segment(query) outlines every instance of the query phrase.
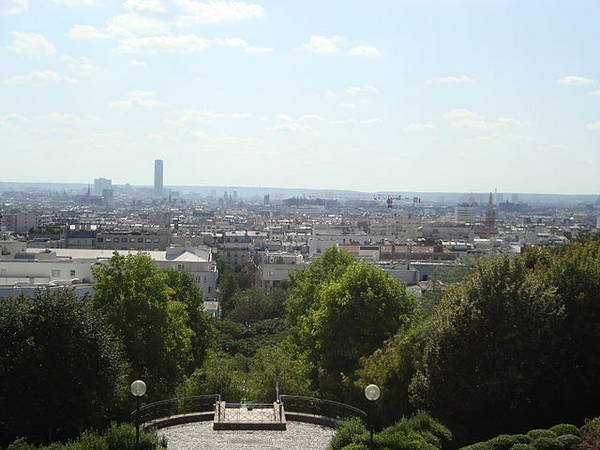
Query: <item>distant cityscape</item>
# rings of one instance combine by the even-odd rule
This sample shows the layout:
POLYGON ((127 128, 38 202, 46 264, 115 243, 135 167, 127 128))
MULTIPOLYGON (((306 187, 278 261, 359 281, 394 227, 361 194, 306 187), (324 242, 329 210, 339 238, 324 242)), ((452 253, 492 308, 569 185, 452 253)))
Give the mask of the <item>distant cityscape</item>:
POLYGON ((493 254, 519 253, 529 246, 543 243, 554 245, 568 242, 583 232, 600 229, 600 197, 496 192, 480 193, 367 192, 256 187, 176 187, 164 184, 169 169, 162 160, 155 160, 152 186, 115 185, 110 178, 97 178, 87 185, 69 185, 0 183, 0 296, 30 291, 43 286, 71 286, 79 292, 91 292, 94 282, 92 266, 107 262, 114 252, 148 252, 159 267, 184 270, 193 275, 203 290, 206 310, 218 315, 217 286, 217 255, 237 270, 246 267, 256 286, 269 289, 288 279, 291 272, 305 268, 313 259, 331 247, 337 247, 384 269, 419 296, 429 287, 428 282, 444 273, 462 267, 464 259, 493 254))

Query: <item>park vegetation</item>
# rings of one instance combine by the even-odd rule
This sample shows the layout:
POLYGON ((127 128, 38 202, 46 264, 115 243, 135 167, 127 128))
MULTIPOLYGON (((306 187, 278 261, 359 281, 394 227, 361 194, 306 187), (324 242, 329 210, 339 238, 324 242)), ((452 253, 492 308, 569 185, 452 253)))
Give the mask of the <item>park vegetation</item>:
MULTIPOLYGON (((217 393, 227 401, 272 402, 279 393, 320 397, 372 410, 376 448, 405 449, 459 448, 470 444, 469 449, 593 449, 600 436, 597 418, 580 428, 560 423, 580 424, 600 414, 600 391, 595 390, 600 369, 600 246, 597 237, 589 236, 563 247, 534 247, 519 255, 483 259, 418 298, 385 272, 332 247, 302 271, 293 273, 289 281, 269 290, 255 288, 249 268, 236 271, 219 259, 219 298, 222 310, 219 318, 202 312, 202 292, 193 278, 184 272, 158 269, 147 254, 116 256, 95 269, 96 293, 92 298, 77 298, 68 290, 41 291, 33 298, 11 298, 0 302, 0 402, 4 405, 0 413, 0 445, 46 445, 54 441, 76 443, 86 433, 102 436, 111 421, 124 422, 133 403, 127 387, 133 379, 144 379, 149 387, 144 401, 217 393), (369 406, 363 396, 363 388, 371 382, 381 386, 381 399, 369 406)), ((352 419, 339 427, 331 449, 366 449, 367 430, 361 422, 352 419)))

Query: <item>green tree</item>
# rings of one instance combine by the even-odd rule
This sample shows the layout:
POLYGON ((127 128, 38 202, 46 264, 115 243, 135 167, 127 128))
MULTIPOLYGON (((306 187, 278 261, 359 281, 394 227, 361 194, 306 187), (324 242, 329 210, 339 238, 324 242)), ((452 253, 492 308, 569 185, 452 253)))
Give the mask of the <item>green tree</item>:
POLYGON ((208 348, 213 345, 216 332, 213 319, 211 315, 203 311, 203 294, 201 288, 190 273, 180 270, 169 269, 165 271, 167 276, 166 282, 173 292, 170 298, 174 301, 179 302, 185 305, 189 326, 193 332, 191 339, 192 352, 193 356, 192 366, 190 372, 201 365, 203 361, 208 348))
POLYGON ((156 267, 149 255, 144 253, 122 256, 116 252, 107 264, 94 267, 94 275, 97 281, 93 301, 94 307, 106 315, 123 342, 126 356, 131 366, 132 377, 143 379, 148 383, 148 398, 155 400, 171 396, 178 381, 185 375, 193 360, 192 343, 194 332, 190 326, 189 309, 185 302, 173 300, 174 290, 169 286, 167 273, 156 267))
POLYGON ((177 390, 177 395, 181 397, 196 395, 213 394, 220 394, 222 399, 231 402, 238 402, 247 398, 247 388, 246 384, 247 380, 248 364, 247 358, 240 354, 233 356, 223 352, 217 352, 209 351, 203 365, 195 371, 181 383, 177 390))
POLYGON ((308 378, 308 368, 305 362, 297 357, 298 353, 289 342, 282 342, 275 346, 269 346, 260 348, 249 362, 248 385, 248 396, 252 401, 261 402, 271 402, 275 400, 276 385, 280 394, 297 395, 305 395, 309 396, 314 393, 310 390, 308 378))
POLYGON ((323 396, 341 398, 341 387, 358 367, 359 359, 372 353, 402 327, 409 324, 414 308, 414 300, 406 294, 405 287, 382 270, 364 262, 356 260, 349 255, 334 248, 328 250, 306 270, 292 279, 293 286, 287 306, 292 322, 295 326, 295 336, 300 349, 314 368, 312 379, 323 396))
POLYGON ((463 285, 448 289, 433 315, 429 336, 419 369, 413 381, 414 399, 417 405, 428 407, 436 415, 458 425, 468 426, 471 436, 484 437, 518 428, 541 412, 540 407, 553 392, 552 384, 558 381, 553 371, 557 360, 554 354, 561 344, 560 328, 565 316, 564 308, 555 288, 548 282, 535 275, 528 267, 528 259, 504 257, 478 263, 471 278, 463 285))
POLYGON ((0 445, 9 443, 17 436, 23 436, 38 442, 75 437, 82 428, 103 426, 113 408, 124 365, 120 345, 112 329, 102 315, 90 309, 88 299, 76 298, 71 290, 44 290, 36 293, 34 298, 23 297, 3 299, 0 303, 0 418, 0 445))

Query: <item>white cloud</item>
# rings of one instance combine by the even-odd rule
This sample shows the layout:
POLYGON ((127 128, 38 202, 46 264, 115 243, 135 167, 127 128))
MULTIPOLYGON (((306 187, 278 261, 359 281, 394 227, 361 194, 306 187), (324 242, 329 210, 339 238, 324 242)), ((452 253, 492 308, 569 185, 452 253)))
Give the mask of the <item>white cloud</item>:
POLYGON ((69 69, 76 75, 80 77, 87 77, 100 70, 101 68, 91 63, 90 59, 84 56, 80 57, 73 57, 68 55, 64 55, 60 58, 66 62, 69 69))
POLYGON ((344 39, 342 36, 336 35, 330 37, 314 35, 309 38, 309 42, 302 44, 302 48, 309 51, 316 53, 334 53, 339 50, 337 44, 344 39))
POLYGON ((220 46, 228 47, 232 47, 243 48, 250 46, 249 45, 245 40, 238 38, 225 38, 223 39, 215 39, 215 43, 220 46))
POLYGON ((183 110, 179 111, 179 115, 177 120, 182 121, 198 121, 210 119, 244 119, 252 117, 247 113, 227 113, 217 112, 205 110, 183 110))
POLYGON ((296 123, 309 121, 318 122, 334 125, 363 124, 372 124, 381 123, 384 121, 380 118, 362 119, 363 120, 351 119, 329 119, 319 115, 315 114, 308 114, 302 115, 294 119, 294 118, 287 114, 279 114, 275 116, 275 120, 281 120, 283 121, 296 123))
POLYGON ((349 55, 354 56, 377 57, 379 57, 382 55, 376 47, 368 46, 358 46, 353 48, 351 48, 348 52, 349 55))
POLYGON ((462 108, 449 111, 443 115, 444 118, 450 121, 454 127, 461 128, 495 129, 500 128, 515 128, 523 125, 520 121, 510 118, 498 118, 492 121, 486 120, 480 115, 470 110, 462 108))
POLYGON ((600 90, 598 90, 590 92, 590 95, 599 96, 600 96, 600 90))
POLYGON ((249 46, 251 47, 248 47, 244 50, 248 53, 269 53, 273 51, 274 49, 270 47, 255 47, 249 46))
POLYGON ((128 61, 128 65, 134 67, 142 67, 146 66, 146 62, 141 60, 131 59, 129 60, 128 61))
POLYGON ((72 84, 77 83, 76 79, 68 77, 53 71, 35 71, 27 74, 17 75, 5 80, 4 83, 10 85, 22 85, 45 86, 51 84, 67 83, 72 84))
POLYGON ((433 125, 429 123, 412 123, 405 127, 406 132, 407 131, 425 131, 434 129, 433 125))
POLYGON ((466 75, 460 75, 458 76, 451 76, 441 77, 437 79, 433 80, 429 80, 428 79, 427 84, 433 84, 456 83, 464 83, 473 82, 474 80, 470 77, 466 75))
POLYGON ((189 26, 199 24, 204 24, 231 21, 236 21, 262 18, 264 14, 264 10, 262 6, 257 4, 249 4, 245 2, 231 2, 218 0, 214 1, 203 2, 191 0, 174 0, 174 3, 183 10, 183 14, 176 19, 176 23, 180 26, 189 26))
POLYGON ((70 124, 79 123, 85 120, 79 116, 75 114, 67 113, 50 113, 48 114, 41 115, 37 118, 48 121, 65 123, 70 124))
POLYGON ((124 14, 122 15, 116 16, 107 21, 106 28, 109 35, 123 37, 133 37, 139 35, 159 35, 167 33, 170 27, 170 24, 164 21, 150 17, 134 14, 124 14))
POLYGON ((477 144, 492 143, 497 142, 501 139, 500 138, 499 136, 479 136, 477 137, 473 137, 464 139, 465 142, 473 143, 477 144))
POLYGON ((209 47, 208 39, 204 39, 192 34, 186 35, 176 35, 158 36, 139 38, 132 38, 121 40, 116 52, 127 54, 148 54, 171 53, 191 53, 200 51, 209 47))
POLYGON ((581 76, 569 75, 571 76, 566 76, 560 79, 559 78, 559 83, 568 85, 572 85, 577 86, 582 85, 589 84, 593 82, 593 80, 581 76))
POLYGON ((274 48, 264 47, 258 47, 250 46, 250 44, 244 40, 240 38, 225 38, 221 39, 214 39, 215 44, 221 46, 225 47, 238 48, 242 48, 248 53, 265 53, 272 52, 274 48))
POLYGON ((155 12, 167 12, 162 0, 125 0, 123 5, 124 9, 132 11, 146 11, 144 10, 155 12))
POLYGON ((480 118, 480 115, 470 110, 463 108, 458 108, 447 112, 442 116, 448 120, 471 119, 476 119, 480 118))
POLYGON ((19 55, 40 56, 48 56, 56 53, 56 48, 45 37, 45 36, 39 33, 33 33, 11 32, 14 39, 12 45, 7 47, 7 49, 19 55))
POLYGON ((72 39, 84 40, 97 39, 109 39, 110 35, 107 33, 99 31, 96 27, 87 25, 74 25, 68 32, 67 36, 72 39))
POLYGON ((135 90, 133 91, 128 91, 126 100, 115 101, 111 103, 111 106, 117 108, 125 108, 136 107, 149 108, 159 106, 161 105, 161 102, 156 99, 156 91, 135 90))
POLYGON ((336 93, 335 92, 331 90, 327 90, 325 93, 326 96, 329 97, 335 97, 336 95, 336 93))
POLYGON ((17 122, 22 122, 27 121, 27 117, 23 115, 15 113, 11 113, 11 114, 0 115, 0 127, 8 126, 12 125, 17 122))
POLYGON ((104 0, 51 0, 52 2, 66 6, 96 6, 102 4, 104 0))
POLYGON ((592 130, 600 130, 600 121, 596 122, 588 123, 586 126, 587 129, 592 130))
POLYGON ((0 14, 14 15, 23 13, 29 10, 29 5, 28 0, 3 0, 0 6, 0 14))
POLYGON ((300 123, 292 122, 293 123, 288 123, 276 125, 272 127, 266 128, 266 131, 278 131, 297 132, 295 131, 304 132, 312 132, 312 129, 308 126, 300 123))
POLYGON ((346 109, 354 109, 356 108, 356 104, 349 102, 343 102, 338 104, 338 106, 339 106, 346 109))
POLYGON ((353 86, 346 89, 346 92, 350 94, 369 93, 377 93, 378 91, 376 87, 372 86, 361 86, 363 87, 357 86, 353 86))
POLYGON ((208 137, 207 140, 214 143, 226 143, 230 144, 249 143, 257 143, 261 141, 257 138, 247 137, 220 136, 219 136, 217 137, 208 137))

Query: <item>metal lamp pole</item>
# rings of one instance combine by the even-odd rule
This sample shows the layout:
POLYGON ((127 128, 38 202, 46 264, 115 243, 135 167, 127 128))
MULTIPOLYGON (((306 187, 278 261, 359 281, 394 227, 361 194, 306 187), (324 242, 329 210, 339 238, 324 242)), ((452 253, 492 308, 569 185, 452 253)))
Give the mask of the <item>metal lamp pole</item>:
POLYGON ((372 449, 374 448, 373 439, 373 430, 372 407, 372 403, 379 399, 381 392, 379 387, 375 384, 371 384, 365 387, 364 394, 367 400, 369 400, 368 417, 368 423, 370 434, 370 448, 372 449))
POLYGON ((135 448, 138 449, 139 447, 139 427, 140 423, 139 416, 140 402, 141 398, 146 392, 146 385, 144 381, 140 380, 135 380, 137 381, 132 382, 130 386, 130 390, 132 394, 136 399, 136 411, 135 415, 136 435, 136 439, 135 448))

